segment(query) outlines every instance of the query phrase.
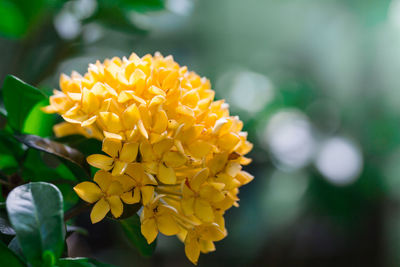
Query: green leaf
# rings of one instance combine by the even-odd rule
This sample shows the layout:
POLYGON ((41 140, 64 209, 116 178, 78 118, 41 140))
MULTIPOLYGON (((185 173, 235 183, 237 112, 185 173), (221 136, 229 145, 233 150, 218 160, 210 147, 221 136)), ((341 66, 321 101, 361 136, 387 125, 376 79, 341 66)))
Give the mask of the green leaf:
POLYGON ((44 152, 32 149, 29 149, 26 154, 23 164, 22 168, 23 168, 22 176, 25 181, 30 181, 35 182, 44 181, 44 182, 55 183, 52 181, 63 180, 67 180, 70 185, 77 181, 74 174, 55 156, 48 154, 44 152), (51 157, 51 160, 47 159, 51 157))
POLYGON ((48 139, 33 135, 15 135, 16 139, 28 146, 37 150, 56 156, 63 163, 73 172, 75 176, 81 179, 90 177, 90 170, 89 166, 86 161, 85 156, 77 150, 65 145, 48 139))
POLYGON ((80 135, 67 135, 69 136, 60 137, 55 139, 55 141, 65 144, 76 149, 85 155, 97 154, 101 153, 102 143, 101 141, 93 138, 88 138, 84 136, 80 135))
POLYGON ((163 0, 138 0, 134 1, 128 0, 120 0, 120 5, 122 5, 124 9, 137 11, 138 12, 145 12, 162 10, 163 9, 165 4, 163 0))
POLYGON ((0 3, 0 31, 1 35, 8 37, 12 37, 16 38, 21 37, 25 33, 26 29, 26 22, 24 17, 17 5, 13 1, 3 0, 0 3))
POLYGON ((27 116, 24 124, 23 131, 24 133, 29 134, 37 135, 43 137, 52 135, 53 131, 52 131, 55 119, 54 114, 47 114, 42 111, 41 108, 49 104, 47 99, 44 99, 36 104, 31 110, 27 116))
POLYGON ((85 258, 63 258, 58 261, 58 267, 114 267, 114 265, 102 263, 97 261, 93 259, 85 258))
POLYGON ((5 79, 2 90, 4 105, 7 111, 8 117, 8 122, 13 129, 19 132, 23 130, 24 123, 27 116, 30 112, 33 107, 39 102, 47 98, 41 91, 34 87, 28 84, 13 76, 8 75, 5 79))
POLYGON ((19 258, 19 259, 25 263, 26 263, 26 259, 24 255, 20 245, 19 244, 17 237, 14 237, 10 242, 8 245, 8 248, 16 254, 19 258))
POLYGON ((0 242, 0 266, 6 266, 19 267, 19 266, 23 267, 25 266, 21 260, 16 256, 4 243, 0 242))
POLYGON ((0 168, 4 174, 11 174, 17 171, 19 159, 22 157, 24 152, 22 148, 22 144, 17 141, 12 134, 4 130, 0 130, 0 168))
POLYGON ((141 232, 141 225, 139 216, 136 214, 127 219, 119 221, 126 235, 126 236, 129 240, 138 250, 143 256, 147 257, 152 255, 155 249, 156 245, 156 239, 153 243, 149 244, 148 245, 147 241, 141 232))
POLYGON ((56 258, 60 257, 63 251, 64 245, 65 232, 63 220, 63 202, 61 193, 56 186, 48 183, 40 182, 36 182, 19 186, 11 191, 6 202, 7 209, 10 221, 16 233, 18 241, 28 261, 34 266, 43 266, 43 253, 53 253, 56 258))

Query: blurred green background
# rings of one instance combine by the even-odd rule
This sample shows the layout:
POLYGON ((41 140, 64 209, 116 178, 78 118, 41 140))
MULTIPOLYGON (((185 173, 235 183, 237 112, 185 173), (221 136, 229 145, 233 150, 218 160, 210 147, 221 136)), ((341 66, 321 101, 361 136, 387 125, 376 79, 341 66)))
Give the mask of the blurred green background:
MULTIPOLYGON (((254 181, 240 190, 241 206, 228 211, 226 218, 228 237, 216 245, 217 251, 200 257, 199 266, 400 266, 400 0, 149 0, 0 0, 0 84, 7 74, 13 74, 25 81, 48 91, 58 87, 59 74, 75 70, 83 74, 90 62, 115 56, 127 56, 134 51, 140 56, 158 51, 166 55, 172 54, 179 63, 210 79, 219 99, 224 97, 230 105, 232 114, 240 116, 255 146, 250 156, 255 161, 245 169, 257 177, 254 181)), ((121 266, 191 266, 184 254, 184 246, 175 238, 159 237, 156 253, 150 258, 142 258, 108 222, 91 225, 87 214, 79 217, 79 223, 88 229, 90 235, 73 234, 68 241, 71 256, 90 256, 121 266)))

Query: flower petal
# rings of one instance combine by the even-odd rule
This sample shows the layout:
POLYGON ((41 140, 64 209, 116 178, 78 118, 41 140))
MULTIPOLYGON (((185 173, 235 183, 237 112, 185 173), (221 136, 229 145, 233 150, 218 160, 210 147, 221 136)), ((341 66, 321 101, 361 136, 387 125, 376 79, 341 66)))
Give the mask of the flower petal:
POLYGON ((160 157, 166 152, 170 150, 174 143, 174 142, 172 138, 167 138, 154 144, 153 147, 154 153, 159 157, 160 157))
POLYGON ((150 129, 151 127, 152 121, 150 112, 147 106, 148 105, 142 104, 138 107, 141 118, 141 120, 146 129, 150 129))
POLYGON ((157 224, 159 231, 165 235, 169 236, 172 235, 176 235, 180 230, 180 229, 177 223, 174 219, 173 216, 169 213, 163 213, 156 217, 157 224))
POLYGON ((158 178, 162 183, 167 184, 175 184, 176 182, 176 176, 175 171, 171 168, 166 166, 162 163, 159 164, 157 179, 158 178))
POLYGON ((142 182, 145 177, 145 173, 142 164, 134 162, 136 163, 133 163, 129 164, 125 172, 128 175, 137 182, 140 183, 142 182))
POLYGON ((127 163, 135 161, 138 153, 139 144, 137 143, 125 143, 122 148, 121 152, 119 156, 119 159, 122 161, 129 162, 127 163))
POLYGON ((207 180, 209 174, 209 170, 206 168, 204 168, 197 173, 196 174, 190 182, 190 184, 191 188, 195 191, 197 191, 199 190, 201 185, 207 180))
POLYGON ((122 176, 117 176, 113 179, 115 180, 119 182, 120 182, 123 187, 123 191, 126 192, 131 190, 137 184, 135 180, 130 177, 126 175, 120 175, 122 176))
POLYGON ((110 209, 110 206, 108 202, 103 198, 101 198, 94 206, 91 212, 90 217, 93 224, 98 222, 100 221, 106 216, 110 209))
POLYGON ((100 188, 95 184, 91 182, 82 182, 77 185, 73 188, 80 198, 87 202, 92 203, 93 203, 99 200, 103 194, 100 188))
POLYGON ((142 142, 140 145, 140 153, 142 157, 142 160, 146 162, 150 162, 154 160, 154 155, 152 147, 149 143, 145 142, 142 142))
POLYGON ((114 113, 110 112, 99 112, 101 120, 105 126, 108 131, 113 133, 117 133, 119 132, 123 129, 121 121, 118 115, 114 113))
POLYGON ((158 234, 158 231, 156 222, 154 218, 150 218, 144 220, 141 225, 141 232, 146 239, 148 243, 149 244, 153 242, 156 238, 158 234))
POLYGON ((147 205, 152 199, 154 192, 154 187, 152 186, 143 186, 141 189, 142 201, 143 205, 147 205))
POLYGON ((168 123, 168 118, 166 112, 163 110, 161 110, 154 114, 154 120, 153 131, 157 133, 161 133, 165 131, 167 129, 168 123))
POLYGON ((240 141, 240 137, 237 134, 230 132, 219 137, 218 140, 218 145, 222 150, 227 151, 231 151, 238 145, 240 141))
POLYGON ((121 141, 116 139, 110 138, 105 138, 102 145, 102 151, 103 151, 113 158, 115 158, 117 157, 122 146, 121 141))
POLYGON ((254 179, 254 176, 253 176, 247 172, 245 171, 240 171, 235 178, 242 184, 240 185, 243 185, 248 183, 254 179))
POLYGON ((194 204, 194 208, 195 214, 199 219, 205 222, 212 222, 214 218, 214 215, 213 210, 211 206, 207 201, 200 199, 196 199, 194 204))
POLYGON ((212 145, 208 142, 201 140, 196 140, 196 141, 188 145, 188 148, 190 152, 194 157, 201 158, 205 156, 211 151, 212 145))
POLYGON ((108 201, 110 206, 111 212, 115 218, 117 218, 121 216, 123 212, 123 204, 119 196, 112 196, 107 198, 108 201))
POLYGON ((84 113, 89 114, 96 112, 100 106, 100 103, 96 96, 89 90, 85 88, 84 87, 82 94, 82 105, 81 107, 84 113))
MULTIPOLYGON (((125 110, 122 115, 122 117, 125 128, 130 129, 134 127, 137 122, 140 118, 140 114, 136 104, 133 104, 128 107, 125 110)), ((121 94, 119 95, 122 95, 122 91, 121 94)))
POLYGON ((200 240, 199 245, 200 243, 200 249, 202 253, 206 253, 210 252, 215 251, 215 246, 213 242, 208 240, 200 240))
POLYGON ((185 242, 185 253, 187 257, 193 264, 197 265, 198 259, 200 255, 200 246, 198 241, 197 240, 196 235, 195 237, 192 233, 192 231, 189 231, 187 235, 184 244, 185 242))
POLYGON ((207 164, 210 169, 211 174, 215 174, 221 171, 225 166, 227 162, 228 156, 229 155, 225 153, 221 153, 219 154, 215 154, 215 155, 207 164))
POLYGON ((181 154, 178 152, 173 151, 169 151, 164 154, 163 159, 164 163, 169 167, 177 168, 185 164, 186 162, 186 157, 185 157, 181 154))
POLYGON ((119 196, 123 194, 123 187, 120 182, 116 181, 113 181, 110 185, 107 191, 107 195, 112 196, 110 195, 114 195, 119 196))
POLYGON ((138 187, 135 188, 135 189, 125 193, 121 195, 121 199, 127 204, 134 204, 139 202, 140 200, 141 194, 140 196, 140 191, 138 187))
POLYGON ((224 200, 225 196, 222 192, 213 186, 209 184, 207 184, 207 185, 200 188, 199 193, 201 198, 205 199, 210 202, 218 202, 224 200))
POLYGON ((142 120, 139 120, 137 124, 139 131, 143 136, 144 137, 147 139, 148 139, 148 133, 144 125, 142 120))
POLYGON ((95 154, 87 157, 87 162, 91 165, 97 168, 105 170, 109 170, 112 169, 113 164, 114 160, 111 158, 107 156, 99 154, 95 154))
POLYGON ((216 223, 212 223, 202 228, 199 234, 201 239, 206 240, 215 241, 219 241, 223 239, 227 234, 225 229, 221 229, 216 223))
POLYGON ((231 161, 227 163, 225 170, 225 172, 229 175, 233 177, 237 177, 235 176, 241 171, 242 167, 239 163, 231 161))
POLYGON ((114 166, 112 170, 112 175, 114 176, 118 176, 123 175, 128 165, 128 163, 118 160, 117 159, 114 163, 114 166))
POLYGON ((93 116, 86 120, 81 123, 81 125, 82 127, 86 127, 91 125, 96 121, 97 117, 96 115, 94 116, 93 116))
POLYGON ((110 185, 112 181, 112 176, 109 172, 102 170, 98 170, 100 171, 97 171, 94 177, 94 180, 99 186, 103 192, 106 192, 110 185))
POLYGON ((144 175, 142 183, 145 185, 156 185, 158 184, 153 175, 149 173, 146 173, 145 171, 145 177, 144 175))
POLYGON ((186 197, 188 198, 182 198, 181 203, 181 207, 183 212, 186 216, 190 216, 193 215, 194 211, 194 202, 195 198, 191 197, 186 197))

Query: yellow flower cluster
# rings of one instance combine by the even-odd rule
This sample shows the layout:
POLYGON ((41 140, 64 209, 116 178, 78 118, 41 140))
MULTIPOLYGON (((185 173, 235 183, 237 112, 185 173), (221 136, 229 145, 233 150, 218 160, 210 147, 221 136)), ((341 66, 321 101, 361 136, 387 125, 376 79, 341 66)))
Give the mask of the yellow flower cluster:
POLYGON ((100 170, 94 175, 94 183, 89 181, 78 184, 74 189, 83 200, 94 204, 91 214, 92 223, 100 222, 110 210, 117 219, 123 212, 124 205, 140 203, 144 206, 141 212, 141 231, 149 244, 155 240, 159 232, 168 235, 176 235, 184 242, 186 255, 193 263, 197 263, 200 252, 207 253, 215 250, 213 242, 221 240, 227 235, 223 216, 226 210, 233 206, 237 206, 239 187, 251 181, 253 177, 242 169, 242 165, 248 165, 251 160, 243 156, 252 149, 252 144, 247 141, 247 133, 242 131, 242 122, 236 117, 229 115, 228 105, 222 100, 214 102, 214 93, 208 80, 178 65, 171 56, 164 57, 157 52, 154 56, 146 55, 141 58, 134 53, 128 58, 115 58, 89 65, 88 72, 83 76, 75 72, 69 77, 63 74, 60 79, 61 91, 55 90, 50 99, 50 105, 44 108, 44 112, 61 114, 65 121, 55 126, 54 130, 57 136, 80 134, 103 141, 102 150, 105 154, 95 154, 87 158, 88 163, 100 170))

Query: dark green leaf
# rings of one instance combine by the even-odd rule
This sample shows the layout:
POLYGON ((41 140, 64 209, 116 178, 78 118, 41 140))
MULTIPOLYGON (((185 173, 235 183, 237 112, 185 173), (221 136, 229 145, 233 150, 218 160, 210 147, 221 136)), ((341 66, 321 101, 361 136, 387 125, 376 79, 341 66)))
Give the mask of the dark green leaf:
MULTIPOLYGON (((0 178, 5 181, 8 181, 9 176, 17 172, 18 170, 20 161, 23 156, 24 151, 22 147, 24 146, 15 139, 12 134, 4 130, 0 130, 0 171, 1 169, 0 178)), ((0 195, 0 200, 2 197, 0 195)), ((4 184, 3 187, 4 189, 4 184)))
POLYGON ((93 259, 85 258, 63 258, 58 261, 58 266, 61 267, 114 267, 114 265, 109 264, 101 263, 93 259))
POLYGON ((102 145, 101 141, 96 139, 90 138, 80 135, 67 135, 69 136, 59 137, 61 138, 56 138, 55 141, 65 144, 78 150, 85 155, 97 154, 101 153, 101 149, 102 145))
POLYGON ((120 223, 126 235, 126 236, 129 240, 138 250, 142 255, 147 257, 152 255, 155 249, 156 245, 156 239, 153 243, 149 244, 148 245, 147 241, 141 232, 141 225, 139 216, 136 213, 135 215, 130 217, 130 218, 124 220, 120 220, 120 223))
POLYGON ((14 237, 10 242, 8 245, 8 248, 12 251, 18 256, 20 260, 26 263, 26 259, 24 255, 20 245, 19 244, 17 237, 14 237))
POLYGON ((29 262, 34 266, 41 266, 43 262, 42 259, 44 252, 49 251, 53 253, 58 258, 62 253, 64 245, 65 231, 63 221, 63 203, 61 192, 52 184, 41 182, 36 182, 19 186, 10 192, 6 201, 7 209, 10 221, 13 227, 16 232, 17 238, 24 254, 29 262))
POLYGON ((24 160, 23 169, 22 175, 25 181, 32 181, 34 182, 39 181, 43 181, 53 183, 53 181, 62 180, 67 180, 71 184, 77 181, 74 174, 55 156, 48 154, 44 152, 32 149, 29 149, 24 160), (54 167, 53 163, 49 162, 48 158, 49 156, 53 161, 58 163, 54 167))
POLYGON ((3 192, 4 188, 3 190, 4 185, 2 186, 0 186, 0 201, 5 201, 5 199, 3 194, 4 190, 3 192))
POLYGON ((89 166, 86 161, 85 156, 77 150, 70 147, 54 141, 48 139, 33 135, 17 135, 16 138, 21 142, 30 147, 43 152, 53 155, 57 157, 73 172, 75 176, 79 178, 90 177, 90 170, 89 166))
POLYGON ((7 113, 4 107, 0 105, 0 129, 4 129, 6 127, 7 123, 7 113))
POLYGON ((6 266, 17 267, 21 266, 21 267, 25 266, 21 260, 7 247, 4 243, 0 242, 0 266, 6 266))
POLYGON ((41 91, 34 87, 28 84, 13 76, 8 75, 5 79, 2 89, 3 99, 5 107, 7 111, 8 117, 8 122, 12 128, 18 131, 22 131, 26 117, 34 106, 39 102, 47 98, 41 91))

